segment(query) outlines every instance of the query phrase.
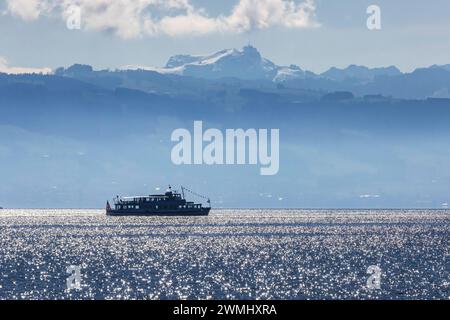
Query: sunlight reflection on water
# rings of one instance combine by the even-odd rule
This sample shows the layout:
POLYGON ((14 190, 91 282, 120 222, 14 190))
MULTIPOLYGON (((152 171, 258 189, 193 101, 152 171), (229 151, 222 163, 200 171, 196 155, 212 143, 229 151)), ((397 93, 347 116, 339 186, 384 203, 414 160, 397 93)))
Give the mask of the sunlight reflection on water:
POLYGON ((369 298, 406 299, 438 298, 447 300, 450 296, 448 261, 449 250, 450 212, 441 210, 352 210, 214 210, 209 217, 107 217, 101 210, 0 210, 0 299, 217 299, 365 299, 369 298), (81 266, 81 290, 66 290, 67 266, 81 266), (367 289, 367 268, 373 264, 381 268, 381 290, 367 289))

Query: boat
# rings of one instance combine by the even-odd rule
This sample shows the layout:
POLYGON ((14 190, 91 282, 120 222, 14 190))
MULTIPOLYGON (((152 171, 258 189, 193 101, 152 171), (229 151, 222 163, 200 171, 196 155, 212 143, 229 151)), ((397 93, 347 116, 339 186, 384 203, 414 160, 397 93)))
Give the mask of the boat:
POLYGON ((145 196, 120 197, 116 196, 113 201, 114 208, 112 208, 108 200, 106 204, 106 214, 109 216, 207 216, 211 210, 210 199, 181 186, 182 193, 181 194, 176 191, 173 191, 170 185, 164 194, 157 194, 145 196), (185 200, 185 192, 189 192, 199 197, 206 199, 208 204, 205 208, 202 203, 196 203, 185 200))

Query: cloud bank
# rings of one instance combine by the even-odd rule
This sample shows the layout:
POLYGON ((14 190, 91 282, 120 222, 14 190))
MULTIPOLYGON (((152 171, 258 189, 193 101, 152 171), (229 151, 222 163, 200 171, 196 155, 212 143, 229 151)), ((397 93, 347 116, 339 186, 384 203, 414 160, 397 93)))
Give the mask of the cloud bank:
POLYGON ((7 0, 7 13, 31 22, 47 15, 55 15, 65 20, 69 18, 74 5, 81 9, 81 25, 83 29, 94 31, 107 31, 112 32, 123 38, 133 38, 145 36, 167 35, 171 36, 202 35, 217 33, 239 33, 276 27, 295 28, 308 28, 317 27, 314 0, 304 0, 300 2, 292 0, 239 0, 229 15, 220 15, 212 18, 203 8, 197 8, 191 4, 189 0, 7 0))
POLYGON ((49 68, 31 68, 17 67, 13 67, 9 66, 7 61, 4 57, 0 57, 0 73, 15 74, 33 74, 31 73, 49 74, 53 71, 49 68))

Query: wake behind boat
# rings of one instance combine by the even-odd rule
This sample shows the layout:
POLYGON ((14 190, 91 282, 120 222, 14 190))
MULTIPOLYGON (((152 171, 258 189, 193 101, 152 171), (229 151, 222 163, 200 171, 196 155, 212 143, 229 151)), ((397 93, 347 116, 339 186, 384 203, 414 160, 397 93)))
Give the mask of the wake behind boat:
POLYGON ((181 186, 182 194, 175 191, 169 186, 169 189, 163 194, 158 194, 145 196, 127 197, 122 197, 116 196, 113 202, 114 204, 114 209, 110 207, 109 200, 106 205, 106 214, 110 216, 185 216, 207 216, 211 209, 209 198, 197 194, 181 186), (202 203, 197 203, 186 201, 185 196, 185 191, 192 193, 192 194, 207 200, 208 207, 203 207, 202 203))

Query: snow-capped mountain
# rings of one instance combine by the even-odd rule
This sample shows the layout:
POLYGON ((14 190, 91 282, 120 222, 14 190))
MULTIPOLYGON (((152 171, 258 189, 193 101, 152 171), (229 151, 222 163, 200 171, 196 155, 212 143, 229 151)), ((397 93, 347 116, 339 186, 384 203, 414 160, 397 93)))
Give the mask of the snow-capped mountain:
POLYGON ((232 77, 247 80, 258 80, 263 79, 267 80, 280 81, 296 78, 305 78, 306 73, 297 66, 293 65, 289 66, 278 66, 269 60, 262 57, 257 49, 249 45, 244 47, 242 50, 230 49, 223 50, 210 55, 178 55, 170 57, 164 68, 154 68, 131 66, 124 67, 127 69, 141 69, 154 71, 165 74, 175 74, 202 78, 213 79, 232 77))
POLYGON ((205 78, 215 78, 234 77, 242 79, 272 79, 276 74, 278 68, 275 64, 261 56, 257 49, 251 46, 247 46, 241 51, 235 49, 223 50, 212 55, 191 57, 192 56, 176 56, 169 59, 168 66, 174 65, 174 61, 178 62, 176 65, 183 68, 183 75, 205 78), (180 65, 181 62, 188 62, 186 63, 180 65))
MULTIPOLYGON (((231 49, 224 50, 208 55, 177 55, 170 57, 165 66, 161 68, 134 66, 127 66, 123 69, 132 70, 140 69, 154 71, 163 74, 173 74, 210 79, 215 79, 231 77, 246 80, 270 80, 276 82, 283 82, 291 80, 316 79, 322 79, 340 82, 348 80, 352 82, 365 82, 374 80, 378 76, 395 76, 402 75, 401 71, 394 66, 382 68, 370 68, 363 66, 351 65, 343 69, 332 67, 327 71, 319 75, 312 72, 303 70, 299 67, 295 65, 285 66, 280 66, 267 59, 263 58, 258 50, 249 44, 241 50, 231 49)), ((449 66, 441 66, 441 68, 445 68, 449 66)))

